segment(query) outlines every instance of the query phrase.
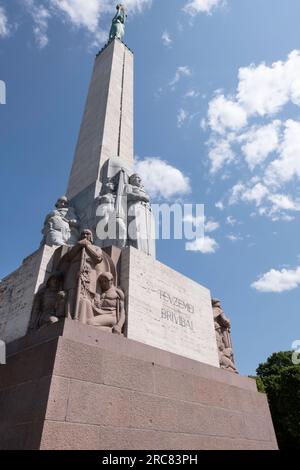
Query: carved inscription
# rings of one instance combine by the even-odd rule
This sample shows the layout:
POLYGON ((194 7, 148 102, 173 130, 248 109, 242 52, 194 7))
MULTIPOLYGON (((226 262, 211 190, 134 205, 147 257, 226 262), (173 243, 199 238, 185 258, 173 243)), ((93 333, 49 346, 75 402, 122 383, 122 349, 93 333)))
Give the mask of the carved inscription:
POLYGON ((195 307, 191 304, 175 296, 170 295, 168 292, 160 290, 159 292, 160 298, 163 303, 161 310, 161 319, 171 322, 183 328, 186 328, 194 332, 194 327, 192 319, 192 316, 195 312, 195 307))

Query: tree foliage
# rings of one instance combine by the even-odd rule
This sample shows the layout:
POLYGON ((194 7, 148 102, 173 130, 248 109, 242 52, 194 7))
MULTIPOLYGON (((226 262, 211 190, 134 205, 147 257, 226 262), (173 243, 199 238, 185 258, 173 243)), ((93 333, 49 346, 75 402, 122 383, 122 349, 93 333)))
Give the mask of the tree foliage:
POLYGON ((271 355, 265 364, 260 364, 257 370, 258 389, 267 393, 275 429, 280 449, 295 449, 300 450, 300 365, 293 365, 292 358, 292 352, 281 352, 271 355))

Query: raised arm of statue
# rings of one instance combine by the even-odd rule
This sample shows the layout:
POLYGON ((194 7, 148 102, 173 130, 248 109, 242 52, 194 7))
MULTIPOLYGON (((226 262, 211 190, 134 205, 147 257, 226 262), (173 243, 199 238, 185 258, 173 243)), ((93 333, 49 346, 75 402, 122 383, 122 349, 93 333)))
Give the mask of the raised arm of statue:
POLYGON ((91 244, 87 244, 85 247, 87 254, 90 255, 93 260, 94 263, 97 264, 101 263, 103 259, 102 252, 102 250, 98 247, 91 244))
POLYGON ((112 24, 109 36, 109 39, 112 40, 116 38, 122 40, 124 36, 125 32, 125 23, 127 15, 124 7, 122 4, 118 4, 116 8, 117 12, 112 21, 112 24))

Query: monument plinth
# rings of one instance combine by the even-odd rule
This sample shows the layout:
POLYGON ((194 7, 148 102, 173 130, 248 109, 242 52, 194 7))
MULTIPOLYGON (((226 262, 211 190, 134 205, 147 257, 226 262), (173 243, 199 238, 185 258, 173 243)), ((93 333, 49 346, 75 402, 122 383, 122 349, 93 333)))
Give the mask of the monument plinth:
POLYGON ((154 222, 150 199, 139 176, 134 172, 133 121, 133 54, 123 42, 126 14, 124 7, 119 3, 112 25, 109 41, 96 58, 66 196, 59 198, 54 208, 45 218, 40 249, 24 261, 19 270, 4 279, 0 286, 0 339, 8 343, 8 364, 0 367, 0 449, 273 449, 277 446, 266 397, 257 392, 255 381, 239 376, 235 367, 230 331, 231 325, 217 300, 212 300, 208 289, 155 260, 154 222))

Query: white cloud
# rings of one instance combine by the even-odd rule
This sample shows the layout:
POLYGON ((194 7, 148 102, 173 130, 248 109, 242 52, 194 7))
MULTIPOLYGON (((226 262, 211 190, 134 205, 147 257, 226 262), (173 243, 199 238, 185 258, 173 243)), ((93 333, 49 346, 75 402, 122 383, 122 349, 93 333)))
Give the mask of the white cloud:
POLYGON ((296 202, 289 197, 288 195, 280 194, 269 195, 269 200, 272 202, 274 211, 280 210, 299 211, 300 211, 300 202, 296 202))
POLYGON ((246 188, 244 184, 240 182, 239 182, 233 186, 230 192, 229 203, 229 205, 233 205, 237 203, 240 199, 241 198, 241 194, 246 190, 246 188))
POLYGON ((191 188, 189 179, 182 172, 161 159, 150 157, 143 160, 138 160, 135 166, 137 173, 142 177, 144 186, 152 197, 157 197, 170 198, 176 195, 183 195, 191 192, 191 188))
POLYGON ((283 140, 279 148, 279 157, 272 162, 270 164, 266 171, 266 176, 265 178, 267 183, 277 185, 291 181, 295 177, 300 178, 300 122, 289 119, 285 124, 283 140))
POLYGON ((220 224, 212 219, 211 220, 207 220, 205 223, 205 227, 204 228, 206 233, 212 233, 219 229, 220 228, 220 224))
MULTIPOLYGON (((152 0, 126 0, 126 2, 124 2, 126 9, 129 12, 127 13, 133 14, 142 13, 144 10, 152 5, 152 0)), ((115 9, 115 6, 116 2, 113 2, 114 7, 115 9)))
POLYGON ((235 242, 243 240, 243 238, 239 236, 232 234, 228 235, 225 237, 231 241, 231 242, 235 243, 235 242))
POLYGON ((48 28, 48 22, 51 17, 49 10, 42 5, 38 5, 31 0, 26 0, 27 7, 29 12, 32 17, 34 23, 33 30, 36 40, 38 47, 42 49, 49 43, 47 32, 48 28))
POLYGON ((235 160, 235 155, 231 147, 229 140, 223 139, 225 140, 214 140, 210 142, 209 158, 211 163, 211 173, 215 173, 221 168, 222 168, 225 163, 229 163, 235 160))
POLYGON ((186 249, 187 251, 200 252, 204 254, 211 254, 215 253, 219 246, 215 239, 214 239, 210 237, 204 237, 196 239, 192 242, 190 242, 186 243, 186 249))
POLYGON ((74 26, 79 27, 83 27, 87 28, 91 32, 96 32, 99 23, 100 15, 101 10, 103 6, 102 1, 96 0, 50 0, 51 6, 58 11, 62 12, 65 16, 74 26))
POLYGON ((234 226, 237 224, 237 220, 233 217, 232 216, 228 216, 226 219, 226 223, 229 225, 234 226))
POLYGON ((177 68, 177 69, 173 79, 170 81, 169 85, 173 88, 179 82, 182 77, 190 77, 191 75, 191 71, 189 67, 187 66, 181 66, 177 68))
MULTIPOLYGON (((116 3, 111 0, 46 0, 42 1, 32 0, 23 0, 25 6, 29 14, 32 16, 34 24, 34 31, 39 47, 44 47, 48 42, 47 32, 49 20, 54 16, 65 23, 69 23, 72 27, 81 28, 88 32, 90 36, 93 40, 92 45, 97 46, 106 40, 108 34, 104 29, 100 21, 104 16, 105 22, 105 27, 110 23, 115 11, 116 3)), ((151 6, 153 0, 127 0, 126 4, 126 8, 130 16, 143 12, 145 8, 151 6)))
POLYGON ((214 232, 220 228, 220 224, 216 221, 213 219, 208 219, 204 216, 205 215, 196 217, 191 214, 189 214, 185 216, 183 221, 191 224, 196 227, 202 227, 204 232, 210 233, 214 232))
POLYGON ((255 206, 260 206, 265 197, 268 196, 269 192, 268 188, 263 185, 264 184, 258 183, 257 184, 253 186, 254 187, 248 189, 241 195, 241 199, 244 201, 249 202, 253 202, 257 205, 255 206))
POLYGON ((185 98, 196 98, 200 96, 201 94, 201 93, 193 89, 192 89, 187 92, 186 91, 185 98))
POLYGON ((0 8, 0 37, 3 38, 7 37, 8 36, 10 31, 9 28, 8 20, 7 15, 5 10, 1 5, 0 8))
POLYGON ((244 127, 247 123, 247 115, 244 109, 236 102, 226 98, 223 94, 215 96, 209 104, 208 117, 208 121, 210 126, 212 130, 218 133, 222 134, 228 129, 237 131, 244 127))
POLYGON ((181 128, 184 123, 188 117, 188 113, 183 109, 181 108, 178 113, 177 118, 177 127, 180 128, 181 128))
POLYGON ((169 33, 167 32, 169 31, 164 31, 162 35, 162 39, 161 37, 164 46, 169 47, 172 45, 173 41, 169 33))
MULTIPOLYGON (((241 68, 239 72, 237 91, 234 95, 227 95, 217 90, 214 97, 210 101, 205 122, 211 133, 207 143, 209 147, 208 156, 210 164, 210 172, 214 174, 233 163, 238 170, 248 170, 248 174, 244 171, 245 179, 234 185, 228 196, 229 205, 244 202, 255 204, 258 214, 269 217, 274 221, 290 221, 295 218, 287 212, 300 210, 296 184, 300 179, 300 120, 288 119, 274 119, 274 115, 282 111, 285 105, 292 104, 300 108, 300 51, 295 50, 290 53, 285 61, 278 61, 270 65, 262 64, 241 68), (255 118, 255 124, 250 122, 255 118)), ((221 178, 231 176, 228 170, 222 173, 221 178)), ((223 206, 226 199, 222 198, 223 206)))
POLYGON ((276 62, 269 66, 264 63, 257 66, 253 65, 249 67, 241 68, 239 72, 239 82, 237 96, 237 101, 244 108, 248 115, 258 115, 263 116, 276 114, 290 101, 299 106, 300 104, 300 51, 294 50, 289 55, 285 62, 280 61, 276 62))
POLYGON ((253 283, 251 287, 260 292, 268 293, 269 292, 276 293, 280 293, 293 290, 300 286, 300 266, 297 269, 291 270, 284 269, 280 271, 273 269, 268 272, 260 277, 257 281, 253 283))
POLYGON ((240 142, 245 142, 242 147, 242 151, 249 166, 252 171, 255 167, 265 161, 271 153, 277 150, 279 143, 279 132, 281 123, 278 119, 270 124, 261 127, 255 126, 248 131, 240 137, 240 142))
POLYGON ((214 8, 218 7, 219 6, 223 3, 223 0, 191 0, 186 3, 186 4, 183 9, 185 12, 192 16, 194 16, 198 14, 199 13, 205 13, 210 14, 214 8))
POLYGON ((215 205, 216 208, 222 211, 223 211, 225 207, 223 201, 218 201, 215 205))

